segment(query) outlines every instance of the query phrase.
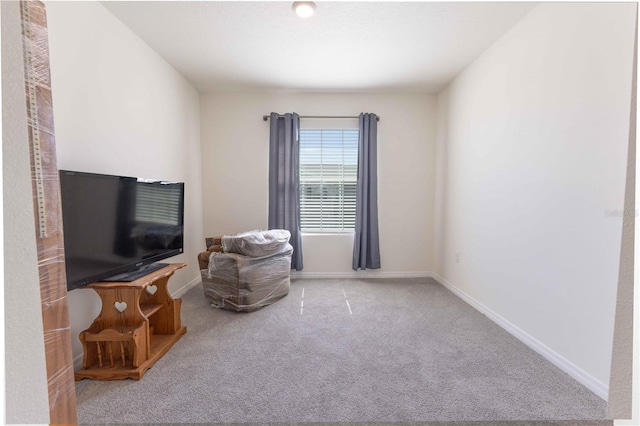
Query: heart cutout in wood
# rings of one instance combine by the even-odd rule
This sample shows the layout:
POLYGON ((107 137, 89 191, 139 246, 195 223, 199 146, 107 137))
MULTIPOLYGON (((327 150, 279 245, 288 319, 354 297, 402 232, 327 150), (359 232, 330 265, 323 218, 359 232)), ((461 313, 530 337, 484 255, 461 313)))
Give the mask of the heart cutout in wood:
POLYGON ((146 291, 151 295, 155 294, 157 291, 157 286, 155 285, 150 285, 146 287, 146 291))
POLYGON ((122 302, 116 301, 114 305, 117 310, 122 313, 127 307, 127 303, 126 302, 122 302))

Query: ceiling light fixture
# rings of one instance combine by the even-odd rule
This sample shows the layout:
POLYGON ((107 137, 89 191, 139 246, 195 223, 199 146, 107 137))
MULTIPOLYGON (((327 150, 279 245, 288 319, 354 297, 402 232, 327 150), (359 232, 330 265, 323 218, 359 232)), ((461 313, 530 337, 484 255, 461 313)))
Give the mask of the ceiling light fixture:
POLYGON ((317 7, 315 3, 311 1, 296 1, 292 4, 292 8, 299 17, 306 18, 310 17, 314 14, 317 7))

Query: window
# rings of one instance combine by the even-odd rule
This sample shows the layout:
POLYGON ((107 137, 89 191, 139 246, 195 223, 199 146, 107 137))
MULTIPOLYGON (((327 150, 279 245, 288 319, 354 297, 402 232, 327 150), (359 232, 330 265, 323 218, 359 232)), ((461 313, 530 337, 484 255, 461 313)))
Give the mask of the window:
POLYGON ((318 130, 300 129, 300 214, 301 230, 308 232, 342 232, 355 230, 356 185, 357 179, 358 129, 329 129, 318 130))

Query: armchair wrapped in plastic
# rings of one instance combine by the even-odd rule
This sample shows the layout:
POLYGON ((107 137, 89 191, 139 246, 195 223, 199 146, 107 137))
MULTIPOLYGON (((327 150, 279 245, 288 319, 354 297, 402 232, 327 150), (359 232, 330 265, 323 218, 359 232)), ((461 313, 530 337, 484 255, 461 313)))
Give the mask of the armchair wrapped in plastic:
POLYGON ((220 239, 223 252, 200 253, 199 260, 208 257, 208 265, 201 264, 201 273, 205 297, 210 301, 212 306, 240 312, 250 312, 271 304, 288 294, 290 286, 290 276, 292 247, 288 242, 291 234, 285 230, 271 230, 269 231, 254 231, 233 236, 225 236, 220 239))

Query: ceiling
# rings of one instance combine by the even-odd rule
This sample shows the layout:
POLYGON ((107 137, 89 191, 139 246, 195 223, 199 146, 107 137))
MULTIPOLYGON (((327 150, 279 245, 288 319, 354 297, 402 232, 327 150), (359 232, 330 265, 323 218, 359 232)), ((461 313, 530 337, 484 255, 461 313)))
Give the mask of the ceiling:
POLYGON ((534 7, 535 3, 507 2, 503 3, 393 2, 318 2, 317 14, 307 19, 298 18, 291 8, 291 2, 275 1, 254 2, 238 1, 114 1, 103 1, 103 5, 155 50, 201 92, 264 90, 327 91, 412 91, 436 93, 534 7))

